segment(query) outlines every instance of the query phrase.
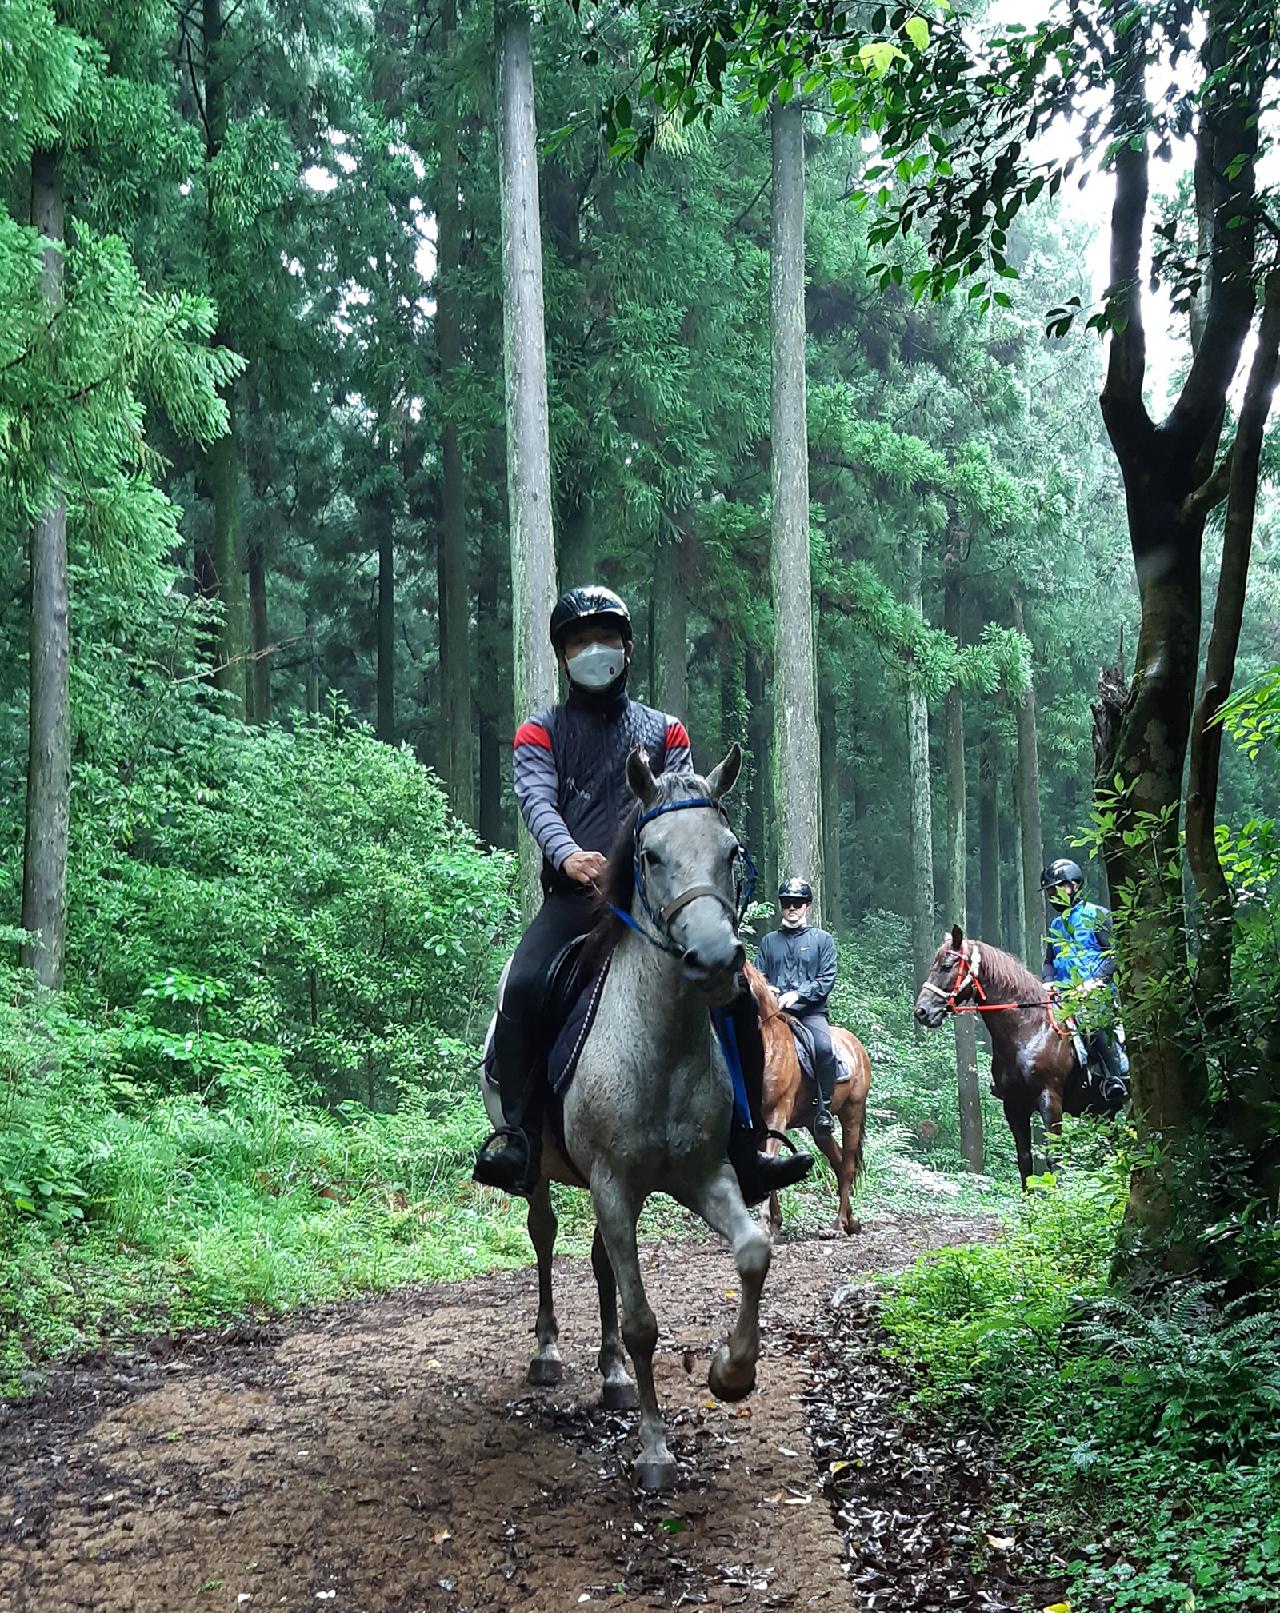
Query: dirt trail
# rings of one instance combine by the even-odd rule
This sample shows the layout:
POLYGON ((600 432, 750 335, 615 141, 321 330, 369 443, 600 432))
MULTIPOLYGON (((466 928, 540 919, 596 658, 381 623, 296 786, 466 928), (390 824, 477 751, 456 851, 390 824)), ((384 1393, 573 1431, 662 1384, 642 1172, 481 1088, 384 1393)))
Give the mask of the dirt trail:
POLYGON ((638 1496, 629 1480, 634 1418, 599 1409, 595 1288, 587 1261, 557 1261, 557 1306, 567 1371, 558 1390, 530 1391, 524 1382, 537 1289, 529 1270, 324 1309, 281 1325, 159 1341, 60 1370, 38 1398, 0 1411, 0 1607, 19 1613, 175 1613, 176 1609, 356 1613, 567 1613, 570 1609, 715 1606, 839 1609, 856 1607, 806 1435, 804 1395, 819 1353, 818 1319, 832 1292, 872 1271, 900 1267, 924 1248, 991 1235, 991 1224, 947 1215, 873 1221, 861 1238, 781 1242, 764 1296, 765 1351, 757 1393, 742 1406, 720 1406, 706 1391, 706 1366, 734 1311, 735 1276, 727 1250, 705 1243, 645 1249, 644 1276, 662 1330, 655 1370, 682 1475, 674 1493, 638 1496))

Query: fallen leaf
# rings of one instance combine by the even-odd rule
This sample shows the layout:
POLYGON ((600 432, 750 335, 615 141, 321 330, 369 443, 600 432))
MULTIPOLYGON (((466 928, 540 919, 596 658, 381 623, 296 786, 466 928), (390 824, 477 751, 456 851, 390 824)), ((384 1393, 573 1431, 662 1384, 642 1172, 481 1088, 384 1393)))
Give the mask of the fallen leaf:
POLYGON ((1012 1548, 1015 1543, 1015 1537, 998 1537, 988 1534, 986 1538, 988 1543, 993 1549, 1001 1551, 1006 1551, 1012 1548))
POLYGON ((1048 1605, 1043 1611, 1043 1613, 1070 1613, 1071 1605, 1068 1601, 1064 1601, 1048 1605))
POLYGON ((433 1543, 439 1545, 453 1538, 451 1531, 447 1528, 439 1531, 433 1537, 433 1543))
POLYGON ((829 1469, 830 1473, 835 1474, 840 1472, 852 1465, 850 1461, 844 1459, 833 1461, 829 1464, 829 1469))

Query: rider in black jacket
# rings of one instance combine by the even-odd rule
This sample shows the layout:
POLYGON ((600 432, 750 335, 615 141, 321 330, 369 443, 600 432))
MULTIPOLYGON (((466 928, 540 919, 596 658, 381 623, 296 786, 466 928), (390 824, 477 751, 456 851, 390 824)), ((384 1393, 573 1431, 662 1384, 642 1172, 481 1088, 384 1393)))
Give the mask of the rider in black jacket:
MULTIPOLYGON (((495 1022, 494 1053, 506 1126, 488 1138, 476 1161, 475 1180, 526 1196, 537 1183, 542 1116, 543 1061, 548 1051, 542 1025, 548 971, 567 943, 590 930, 597 916, 592 898, 608 852, 634 803, 626 779, 627 756, 640 745, 648 752, 652 771, 692 771, 689 738, 681 721, 630 699, 625 689, 633 632, 626 604, 608 588, 593 586, 570 589, 557 603, 550 622, 550 638, 570 687, 567 700, 522 722, 514 738, 514 783, 523 819, 543 852, 543 903, 511 960, 495 1022)), ((734 1123, 729 1152, 748 1203, 801 1179, 812 1163, 811 1156, 774 1157, 758 1153, 764 1052, 753 1002, 744 985, 732 1015, 754 1127, 754 1133, 734 1123)))
POLYGON ((756 965, 779 994, 781 1007, 803 1022, 813 1039, 818 1103, 813 1129, 816 1136, 830 1135, 834 1127, 832 1104, 838 1071, 831 1039, 827 1002, 836 978, 837 965, 835 941, 829 933, 807 923, 814 892, 806 880, 790 878, 780 886, 778 895, 781 912, 780 927, 764 936, 757 950, 756 965))

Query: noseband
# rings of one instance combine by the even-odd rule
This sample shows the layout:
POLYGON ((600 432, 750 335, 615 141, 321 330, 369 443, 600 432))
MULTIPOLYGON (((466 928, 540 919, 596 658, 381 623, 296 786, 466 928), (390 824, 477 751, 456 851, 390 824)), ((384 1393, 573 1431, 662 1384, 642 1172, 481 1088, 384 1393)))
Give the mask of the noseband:
POLYGON ((610 903, 611 911, 646 940, 675 957, 683 958, 688 950, 681 946, 670 933, 669 924, 690 903, 702 897, 709 897, 717 901, 729 914, 735 935, 753 896, 757 878, 757 870, 749 854, 740 846, 737 852, 744 870, 736 905, 714 886, 703 884, 691 886, 655 911, 648 897, 641 853, 642 831, 655 819, 669 812, 697 809, 715 810, 727 825, 727 818, 721 803, 709 797, 689 797, 660 804, 637 818, 633 833, 634 884, 640 903, 652 929, 646 929, 635 921, 630 914, 610 903))
POLYGON ((949 992, 931 981, 925 981, 922 988, 946 999, 947 1012, 982 1012, 996 1006, 1013 1006, 1009 1005, 987 1005, 985 991, 979 978, 981 956, 977 943, 971 942, 960 948, 956 978, 949 992), (978 1002, 966 1005, 957 1003, 958 996, 969 983, 973 985, 978 1002))

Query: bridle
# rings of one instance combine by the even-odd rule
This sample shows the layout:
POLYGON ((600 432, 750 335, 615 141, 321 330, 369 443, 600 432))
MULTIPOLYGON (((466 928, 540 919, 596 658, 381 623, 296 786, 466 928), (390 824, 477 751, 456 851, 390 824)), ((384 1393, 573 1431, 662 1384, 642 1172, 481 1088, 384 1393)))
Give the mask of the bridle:
POLYGON ((610 903, 610 909, 616 916, 651 944, 677 958, 683 958, 687 951, 671 934, 669 924, 685 907, 701 897, 713 898, 728 912, 735 935, 751 901, 757 880, 757 869, 748 852, 740 845, 735 856, 735 882, 738 887, 736 904, 716 887, 708 884, 693 885, 655 910, 647 891, 642 858, 642 833, 649 823, 669 812, 699 809, 714 810, 727 825, 728 819, 720 802, 708 796, 683 798, 663 803, 638 816, 633 831, 633 857, 635 889, 650 928, 643 927, 629 913, 610 903))
POLYGON ((929 991, 945 999, 947 1013, 982 1013, 1029 1008, 1043 1008, 1053 1028, 1062 1036, 1071 1035, 1053 1020, 1051 1001, 1047 997, 1033 1001, 989 1002, 980 975, 982 960, 980 948, 975 940, 960 946, 956 977, 949 990, 930 981, 923 982, 922 991, 929 991), (956 998, 971 984, 977 1000, 969 1003, 959 1003, 956 998))

